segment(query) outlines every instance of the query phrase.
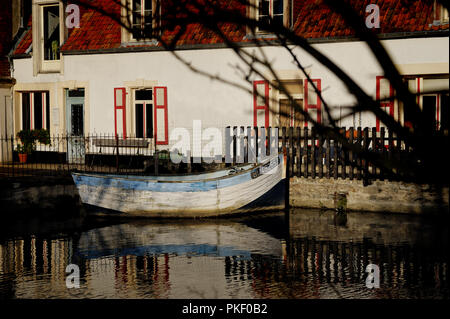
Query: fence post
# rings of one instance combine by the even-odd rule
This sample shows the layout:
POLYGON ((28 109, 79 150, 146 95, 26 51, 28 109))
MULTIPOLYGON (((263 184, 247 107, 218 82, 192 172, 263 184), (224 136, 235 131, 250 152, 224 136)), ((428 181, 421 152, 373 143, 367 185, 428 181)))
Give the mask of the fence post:
POLYGON ((319 156, 318 155, 319 163, 319 173, 318 171, 319 178, 323 178, 323 138, 322 134, 319 134, 319 150, 318 148, 319 156))
POLYGON ((333 171, 334 179, 338 179, 338 146, 338 142, 335 138, 333 141, 334 152, 333 155, 333 171))
MULTIPOLYGON (((342 179, 346 179, 346 168, 347 164, 346 159, 346 150, 344 150, 344 147, 342 142, 341 145, 341 177, 342 179)), ((344 138, 346 138, 346 127, 343 127, 342 130, 343 130, 344 138)))
POLYGON ((386 156, 385 139, 385 128, 383 127, 381 127, 380 132, 380 137, 381 151, 382 155, 383 165, 380 170, 380 180, 384 180, 384 178, 386 173, 384 168, 384 164, 386 160, 386 156))
POLYGON ((286 159, 286 163, 285 171, 286 169, 285 186, 285 211, 287 212, 289 211, 290 203, 290 193, 289 195, 290 189, 290 170, 289 168, 290 164, 290 160, 288 152, 287 154, 286 159))
MULTIPOLYGON (((351 148, 349 150, 349 179, 352 180, 353 180, 353 175, 354 163, 353 152, 351 148)), ((353 141, 354 129, 355 128, 351 127, 349 129, 349 143, 352 147, 353 145, 353 141)))
POLYGON ((288 155, 290 158, 289 162, 290 164, 290 173, 293 177, 294 170, 295 158, 295 150, 293 146, 293 131, 294 133, 293 127, 289 127, 289 149, 288 155))
MULTIPOLYGON (((363 136, 364 141, 363 143, 364 151, 366 154, 367 157, 369 147, 368 142, 368 137, 369 131, 368 127, 365 127, 364 130, 364 138, 363 136)), ((363 175, 365 180, 367 181, 368 179, 368 162, 369 162, 368 158, 366 158, 362 161, 364 161, 364 170, 363 175)))
MULTIPOLYGON (((392 160, 394 156, 394 144, 393 135, 393 131, 394 130, 390 129, 388 131, 388 144, 389 142, 388 151, 388 159, 390 164, 392 164, 392 160)), ((388 178, 391 179, 393 178, 394 169, 392 169, 392 170, 389 174, 388 178)))
POLYGON ((316 175, 316 129, 317 128, 313 127, 311 129, 311 177, 314 179, 316 175))
POLYGON ((14 136, 12 133, 11 138, 11 145, 12 161, 12 176, 15 176, 15 172, 14 159, 14 136))
POLYGON ((296 152, 297 158, 297 176, 300 177, 301 175, 302 154, 301 143, 301 128, 299 127, 297 127, 297 135, 296 142, 297 154, 296 152))
POLYGON ((309 159, 309 155, 308 138, 308 127, 305 127, 304 130, 304 141, 305 159, 305 163, 304 176, 307 178, 309 175, 308 165, 309 159))
POLYGON ((330 138, 328 134, 327 133, 326 140, 326 178, 329 179, 330 179, 330 147, 331 149, 330 142, 330 138))
POLYGON ((115 134, 116 146, 116 171, 118 174, 119 170, 119 149, 118 140, 118 136, 119 135, 115 134))
POLYGON ((357 175, 357 179, 360 180, 361 180, 362 165, 361 158, 362 139, 362 134, 361 127, 358 127, 357 130, 357 144, 360 150, 361 151, 357 154, 356 155, 356 161, 357 175))
POLYGON ((233 154, 232 161, 232 165, 234 165, 236 164, 237 150, 237 127, 235 126, 233 126, 233 137, 232 141, 233 145, 232 146, 233 154))
POLYGON ((249 137, 248 131, 249 133, 249 128, 242 127, 242 131, 243 130, 245 134, 244 139, 244 163, 248 163, 248 159, 249 137))
MULTIPOLYGON (((372 129, 372 138, 371 136, 372 142, 372 152, 376 157, 377 147, 377 134, 376 129, 374 126, 372 129)), ((374 177, 377 178, 377 169, 375 165, 375 163, 371 162, 371 166, 372 168, 371 172, 374 177)))

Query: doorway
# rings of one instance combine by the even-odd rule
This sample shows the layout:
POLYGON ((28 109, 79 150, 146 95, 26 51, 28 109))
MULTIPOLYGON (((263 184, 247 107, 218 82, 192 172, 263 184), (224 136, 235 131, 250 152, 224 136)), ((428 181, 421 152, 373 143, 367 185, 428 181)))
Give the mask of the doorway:
POLYGON ((84 103, 85 93, 84 89, 70 90, 66 89, 66 121, 67 125, 66 127, 68 139, 67 152, 67 159, 68 163, 72 163, 83 164, 85 160, 84 129, 85 131, 84 122, 84 103))

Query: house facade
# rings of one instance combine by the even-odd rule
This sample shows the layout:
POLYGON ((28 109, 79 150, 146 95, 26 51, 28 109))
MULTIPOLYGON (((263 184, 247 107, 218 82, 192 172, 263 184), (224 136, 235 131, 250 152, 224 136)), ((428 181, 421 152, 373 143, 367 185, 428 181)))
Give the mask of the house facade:
MULTIPOLYGON (((190 24, 185 33, 177 42, 175 53, 167 50, 155 39, 139 40, 139 35, 128 31, 112 18, 94 10, 80 7, 78 25, 76 10, 57 0, 32 0, 32 13, 27 30, 17 42, 10 56, 15 83, 11 91, 13 112, 12 125, 14 133, 23 129, 46 128, 53 134, 86 135, 92 133, 155 138, 159 148, 168 148, 174 144, 169 135, 176 128, 185 128, 192 132, 194 120, 200 120, 203 128, 212 127, 222 129, 227 126, 283 126, 306 127, 311 125, 290 105, 286 96, 274 86, 275 77, 265 70, 260 71, 266 79, 254 72, 246 74, 247 68, 231 48, 227 47, 217 36, 196 24, 190 24)), ((270 17, 304 37, 317 49, 345 71, 370 95, 384 101, 385 110, 407 127, 408 115, 394 98, 393 88, 383 76, 384 72, 365 43, 355 39, 354 33, 338 16, 318 1, 278 0, 255 1, 255 7, 240 4, 236 9, 244 14, 263 19, 270 17)), ((430 90, 449 90, 449 24, 447 11, 435 1, 415 1, 405 8, 399 1, 373 1, 379 6, 380 28, 375 30, 412 92, 426 92, 430 90)), ((232 41, 241 45, 251 54, 260 50, 252 44, 252 36, 267 39, 268 45, 261 47, 276 73, 295 100, 319 122, 328 122, 321 101, 286 49, 271 42, 274 36, 260 29, 254 36, 245 27, 228 25, 223 28, 232 41)), ((356 101, 339 78, 299 47, 294 47, 293 51, 331 108, 331 113, 341 127, 383 127, 382 123, 370 112, 346 116, 349 107, 356 101)), ((437 129, 448 129, 448 92, 419 95, 418 103, 434 121, 437 129)), ((141 16, 154 15, 160 3, 156 0, 122 0, 141 16)), ((98 0, 97 4, 103 11, 119 17, 125 9, 111 0, 98 0)), ((363 13, 370 1, 354 1, 357 9, 363 13)), ((147 23, 131 15, 130 22, 143 24, 147 23)), ((167 31, 162 37, 170 38, 174 31, 167 31)))

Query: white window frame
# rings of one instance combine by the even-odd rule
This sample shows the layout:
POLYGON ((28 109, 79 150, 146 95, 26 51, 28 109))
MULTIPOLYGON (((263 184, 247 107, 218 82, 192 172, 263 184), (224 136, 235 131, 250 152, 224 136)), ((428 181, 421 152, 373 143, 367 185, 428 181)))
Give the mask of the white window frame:
MULTIPOLYGON (((278 107, 278 111, 279 117, 281 116, 280 111, 281 113, 281 105, 280 100, 286 99, 290 99, 289 98, 284 92, 278 90, 277 99, 278 107)), ((301 82, 302 88, 304 92, 304 84, 305 80, 303 79, 280 79, 280 82, 285 83, 292 83, 301 82)), ((295 121, 295 111, 290 104, 290 108, 289 125, 290 127, 294 127, 295 121)), ((299 93, 295 94, 290 94, 290 97, 295 100, 302 100, 302 105, 304 108, 304 93, 299 93)), ((281 125, 281 121, 279 124, 281 125)), ((280 117, 279 122, 281 119, 280 117)))
MULTIPOLYGON (((124 27, 122 27, 122 42, 141 42, 150 40, 154 38, 154 36, 138 39, 135 38, 131 30, 133 27, 133 0, 122 0, 122 16, 124 20, 124 24, 129 27, 130 31, 124 27)), ((151 12, 152 16, 152 29, 154 30, 159 27, 161 22, 160 20, 161 12, 161 5, 157 6, 160 2, 161 4, 160 0, 151 0, 152 4, 152 8, 151 12), (156 9, 160 10, 156 15, 156 9)), ((141 0, 141 13, 145 12, 145 0, 141 0)), ((145 16, 140 16, 142 20, 145 16)), ((156 34, 155 31, 152 31, 154 35, 156 34)), ((141 26, 143 26, 143 22, 141 22, 141 26)), ((158 31, 159 35, 161 33, 158 31)))
POLYGON ((143 129, 143 138, 154 138, 154 127, 155 129, 154 122, 154 114, 152 114, 152 136, 150 137, 146 136, 147 132, 146 127, 147 129, 146 116, 146 110, 145 106, 149 104, 153 105, 152 106, 152 112, 154 112, 154 87, 144 87, 140 88, 136 88, 132 89, 133 93, 132 106, 131 114, 132 118, 132 131, 137 138, 136 116, 136 105, 139 104, 143 103, 143 118, 144 122, 143 129), (136 97, 136 92, 141 90, 152 90, 152 100, 138 100, 136 97))
POLYGON ((449 16, 447 8, 445 8, 442 4, 441 6, 440 19, 442 24, 450 23, 449 22, 449 16))
POLYGON ((62 67, 62 61, 63 57, 60 51, 58 60, 44 60, 44 8, 51 6, 58 6, 59 10, 59 45, 61 46, 64 41, 65 26, 64 21, 65 14, 62 2, 58 0, 33 0, 33 10, 32 14, 33 20, 33 24, 32 28, 33 32, 33 65, 34 75, 41 73, 61 73, 62 67))
MULTIPOLYGON (((290 17, 293 15, 292 12, 293 9, 292 0, 282 0, 283 4, 283 11, 282 15, 283 17, 283 26, 291 28, 291 21, 290 17)), ((255 12, 254 17, 258 22, 259 20, 259 8, 260 0, 253 0, 254 2, 254 8, 255 12)), ((274 0, 267 0, 270 2, 269 7, 269 17, 273 19, 273 4, 274 0)), ((268 33, 268 31, 264 30, 262 30, 257 27, 256 30, 257 33, 268 33)))
POLYGON ((47 124, 52 125, 49 123, 47 123, 47 95, 49 95, 49 91, 20 91, 20 104, 19 108, 20 116, 20 126, 22 130, 24 130, 23 123, 23 94, 29 94, 30 98, 29 101, 30 105, 30 130, 36 129, 34 119, 35 121, 35 112, 34 97, 36 93, 41 94, 42 104, 41 106, 42 110, 42 129, 50 129, 47 124))

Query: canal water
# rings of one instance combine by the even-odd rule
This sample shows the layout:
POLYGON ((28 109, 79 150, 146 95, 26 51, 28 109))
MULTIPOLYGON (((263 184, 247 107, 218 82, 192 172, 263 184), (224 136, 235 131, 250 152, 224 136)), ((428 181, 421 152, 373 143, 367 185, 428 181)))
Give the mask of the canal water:
POLYGON ((35 220, 3 222, 0 227, 0 299, 21 298, 188 298, 192 299, 203 298, 369 298, 426 298, 449 299, 449 247, 448 218, 442 218, 370 213, 349 213, 345 219, 337 219, 333 211, 291 210, 289 216, 279 212, 229 219, 187 220, 168 221, 156 220, 101 220, 88 218, 54 221, 35 220), (367 281, 367 265, 379 270, 379 288, 367 288, 368 283, 374 285, 378 281, 367 281), (79 270, 79 288, 68 288, 67 283, 74 285, 76 273, 65 272, 68 265, 75 265, 79 270))

